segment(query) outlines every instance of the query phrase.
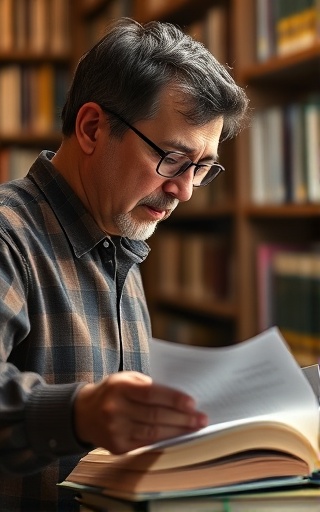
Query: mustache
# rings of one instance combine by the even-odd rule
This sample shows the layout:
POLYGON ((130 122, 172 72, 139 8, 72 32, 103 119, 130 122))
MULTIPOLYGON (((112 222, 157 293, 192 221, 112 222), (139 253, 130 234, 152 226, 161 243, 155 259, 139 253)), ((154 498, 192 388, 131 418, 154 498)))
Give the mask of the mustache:
POLYGON ((140 200, 137 204, 138 205, 145 205, 155 209, 162 210, 173 210, 178 206, 179 202, 179 200, 175 198, 169 196, 163 195, 162 196, 150 194, 150 195, 140 200))

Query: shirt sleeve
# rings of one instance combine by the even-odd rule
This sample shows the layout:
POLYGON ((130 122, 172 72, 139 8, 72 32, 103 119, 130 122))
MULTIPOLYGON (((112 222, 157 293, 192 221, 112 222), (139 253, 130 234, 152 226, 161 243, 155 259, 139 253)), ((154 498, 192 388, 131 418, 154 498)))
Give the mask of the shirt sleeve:
POLYGON ((78 390, 84 383, 79 383, 52 385, 46 384, 43 378, 36 373, 19 371, 10 361, 10 355, 13 349, 22 343, 30 330, 30 324, 28 314, 28 272, 26 263, 17 249, 6 240, 0 237, 0 394, 0 470, 8 473, 23 474, 37 471, 57 458, 65 455, 80 454, 89 449, 76 440, 73 425, 73 402, 78 390))
POLYGON ((47 385, 39 375, 29 372, 20 372, 11 363, 0 363, 0 469, 6 472, 24 474, 39 470, 43 466, 64 455, 79 454, 91 448, 81 444, 75 437, 73 426, 73 401, 79 387, 84 384, 47 385))

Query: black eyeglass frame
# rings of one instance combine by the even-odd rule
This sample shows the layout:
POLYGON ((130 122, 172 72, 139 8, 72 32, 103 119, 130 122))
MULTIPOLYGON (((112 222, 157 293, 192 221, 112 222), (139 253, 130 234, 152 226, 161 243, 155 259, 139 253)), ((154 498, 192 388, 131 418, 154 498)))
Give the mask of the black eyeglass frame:
POLYGON ((100 107, 104 112, 109 113, 117 118, 127 126, 140 138, 158 153, 161 158, 156 167, 156 171, 160 176, 168 179, 172 179, 177 177, 181 175, 187 171, 190 167, 195 166, 194 177, 199 169, 205 167, 209 167, 208 174, 204 178, 204 183, 200 183, 199 185, 192 185, 195 187, 206 186, 216 178, 220 173, 225 171, 225 169, 222 165, 217 162, 211 164, 201 164, 193 162, 188 156, 183 153, 176 151, 165 151, 159 147, 152 141, 136 128, 125 120, 122 116, 110 109, 99 104, 100 107), (171 154, 175 154, 185 156, 190 162, 186 167, 179 170, 172 176, 167 176, 159 172, 160 167, 164 159, 171 154), (216 168, 216 172, 212 173, 212 175, 208 177, 208 181, 205 180, 212 168, 216 168))

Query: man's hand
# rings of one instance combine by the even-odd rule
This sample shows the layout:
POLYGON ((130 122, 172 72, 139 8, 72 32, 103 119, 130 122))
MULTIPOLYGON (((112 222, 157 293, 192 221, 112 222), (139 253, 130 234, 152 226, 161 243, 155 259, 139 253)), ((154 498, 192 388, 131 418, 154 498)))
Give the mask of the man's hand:
POLYGON ((192 432, 207 425, 207 419, 206 415, 195 410, 195 404, 191 397, 179 391, 153 383, 151 378, 137 372, 120 372, 111 375, 97 384, 88 384, 80 389, 75 399, 74 408, 74 416, 76 435, 82 442, 92 444, 97 447, 102 447, 116 454, 124 453, 130 450, 168 438, 192 432))

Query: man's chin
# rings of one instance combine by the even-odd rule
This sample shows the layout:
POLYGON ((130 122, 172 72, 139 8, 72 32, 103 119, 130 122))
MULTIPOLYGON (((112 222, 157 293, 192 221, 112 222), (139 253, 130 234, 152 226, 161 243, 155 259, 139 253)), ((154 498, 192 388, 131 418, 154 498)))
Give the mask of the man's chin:
POLYGON ((158 224, 159 223, 155 223, 155 224, 143 230, 138 230, 132 237, 128 237, 134 240, 137 240, 144 241, 151 237, 154 233, 158 224))
POLYGON ((138 240, 142 241, 146 240, 152 236, 156 229, 158 222, 153 223, 149 223, 144 225, 140 224, 138 225, 137 223, 120 227, 121 236, 134 240, 138 240))

